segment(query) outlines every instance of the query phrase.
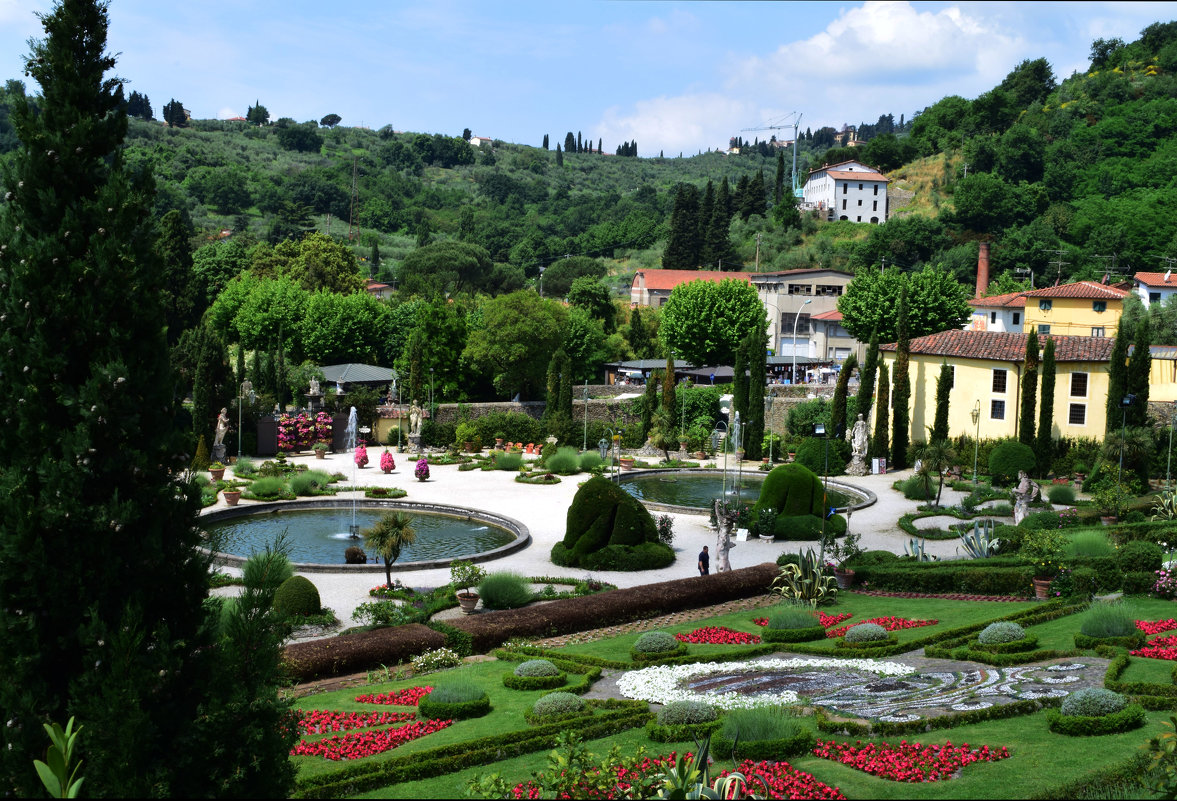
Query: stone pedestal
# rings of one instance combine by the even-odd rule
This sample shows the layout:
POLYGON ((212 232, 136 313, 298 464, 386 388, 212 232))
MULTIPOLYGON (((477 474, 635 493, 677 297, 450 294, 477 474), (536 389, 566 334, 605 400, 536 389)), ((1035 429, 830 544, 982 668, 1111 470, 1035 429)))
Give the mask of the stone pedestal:
POLYGON ((418 433, 409 433, 407 436, 410 453, 419 453, 421 450, 421 435, 418 433))
POLYGON ((224 464, 226 459, 226 446, 222 443, 212 445, 211 457, 211 461, 224 464))
POLYGON ((846 468, 846 474, 852 476, 864 476, 869 474, 869 470, 862 456, 854 456, 846 468))
POLYGON ((307 400, 309 413, 315 413, 323 409, 322 399, 323 397, 322 393, 315 394, 306 393, 305 396, 307 400))

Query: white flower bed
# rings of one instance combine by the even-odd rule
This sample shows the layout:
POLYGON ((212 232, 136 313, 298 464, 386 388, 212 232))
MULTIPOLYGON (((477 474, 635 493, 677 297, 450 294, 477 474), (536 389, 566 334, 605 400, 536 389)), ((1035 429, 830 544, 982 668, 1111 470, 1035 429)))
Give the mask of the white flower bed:
POLYGON ((905 676, 914 673, 915 669, 902 664, 866 659, 817 659, 795 658, 717 663, 713 662, 666 666, 654 666, 625 673, 619 680, 618 689, 624 697, 660 704, 686 700, 699 701, 724 709, 752 708, 796 703, 799 698, 795 692, 786 690, 770 693, 747 695, 735 693, 698 693, 682 685, 695 677, 714 673, 761 672, 795 670, 812 668, 861 670, 888 676, 905 676))

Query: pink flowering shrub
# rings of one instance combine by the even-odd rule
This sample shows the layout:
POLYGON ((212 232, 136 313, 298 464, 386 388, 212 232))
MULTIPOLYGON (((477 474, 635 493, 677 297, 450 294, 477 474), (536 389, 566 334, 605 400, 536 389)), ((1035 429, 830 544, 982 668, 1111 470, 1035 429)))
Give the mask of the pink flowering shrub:
POLYGON ((380 466, 381 470, 386 471, 394 470, 396 466, 393 456, 388 450, 384 450, 382 454, 381 453, 380 466))
POLYGON ((426 458, 422 456, 416 463, 414 471, 414 474, 417 479, 423 481, 429 478, 430 474, 429 465, 426 458))

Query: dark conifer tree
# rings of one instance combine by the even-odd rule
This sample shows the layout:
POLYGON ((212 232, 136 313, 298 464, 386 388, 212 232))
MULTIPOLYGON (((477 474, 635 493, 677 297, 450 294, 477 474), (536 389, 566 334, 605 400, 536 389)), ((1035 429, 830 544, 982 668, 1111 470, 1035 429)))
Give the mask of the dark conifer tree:
POLYGON ((576 140, 576 153, 581 153, 583 147, 582 138, 582 134, 578 130, 576 140))
POLYGON ((700 264, 706 269, 717 269, 715 261, 716 257, 713 251, 709 237, 711 219, 714 213, 715 199, 714 183, 709 180, 706 186, 700 208, 699 218, 700 264))
POLYGON ((892 429, 890 464, 897 469, 904 469, 908 466, 907 453, 910 437, 910 405, 911 387, 909 375, 910 343, 908 332, 908 311, 907 290, 905 285, 901 291, 897 312, 897 325, 898 335, 891 403, 893 420, 892 429))
POLYGON ((178 210, 171 210, 161 219, 155 249, 164 268, 164 287, 161 294, 168 330, 167 336, 170 347, 175 345, 183 331, 196 325, 204 311, 206 303, 192 269, 193 261, 190 241, 193 231, 178 210))
POLYGON ((762 458, 764 454, 763 444, 765 429, 765 385, 767 378, 767 335, 765 331, 757 331, 748 335, 746 363, 749 374, 748 383, 747 420, 744 437, 745 447, 745 459, 756 460, 762 458))
POLYGON ((549 135, 545 133, 543 137, 543 142, 542 146, 545 151, 549 150, 549 135))
POLYGON ((731 199, 726 176, 721 183, 715 199, 712 213, 707 225, 705 245, 710 265, 709 269, 740 269, 739 259, 729 235, 731 216, 731 199))
POLYGON ((640 417, 643 442, 648 437, 654 415, 658 406, 658 388, 660 384, 661 371, 651 371, 646 380, 640 417))
POLYGON ((576 138, 570 130, 566 135, 564 142, 564 151, 567 153, 572 153, 576 151, 576 138))
POLYGON ((651 346, 650 336, 641 317, 640 309, 635 307, 631 313, 630 323, 629 344, 635 359, 643 359, 649 357, 651 346))
POLYGON ((378 275, 381 262, 381 256, 378 241, 373 241, 370 253, 370 274, 373 279, 378 275))
POLYGON ((1151 368, 1151 359, 1150 348, 1152 339, 1150 321, 1148 317, 1144 317, 1137 323, 1135 340, 1127 368, 1127 393, 1134 396, 1133 403, 1128 407, 1126 420, 1128 426, 1142 427, 1147 425, 1147 410, 1149 395, 1149 376, 1151 368))
POLYGON ((847 414, 847 400, 849 380, 854 369, 858 367, 857 356, 852 352, 844 361, 838 376, 831 405, 830 415, 829 436, 837 438, 844 435, 848 425, 847 414))
POLYGON ((934 421, 930 436, 930 443, 946 442, 949 434, 950 393, 953 388, 953 370, 947 363, 943 361, 936 383, 936 403, 934 421))
POLYGON ((745 221, 753 215, 764 216, 766 211, 765 197, 766 189, 763 171, 761 170, 748 181, 747 189, 743 196, 741 208, 741 216, 745 221))
POLYGON ((194 443, 178 424, 179 405, 166 342, 162 267, 152 249, 151 176, 127 169, 122 148, 127 128, 121 79, 108 75, 115 61, 106 51, 108 20, 105 2, 63 0, 41 18, 47 38, 32 42, 25 72, 40 84, 39 112, 17 97, 10 117, 22 145, 1 166, 9 195, 0 212, 0 389, 5 405, 0 454, 0 663, 6 680, 0 688, 0 713, 5 721, 0 767, 7 793, 28 798, 45 793, 31 764, 47 752, 43 723, 76 720, 82 727, 80 743, 86 794, 110 797, 288 795, 292 788, 290 723, 272 685, 252 668, 269 660, 277 677, 278 642, 270 641, 250 654, 251 663, 230 666, 233 636, 218 640, 218 620, 207 610, 210 565, 196 525, 200 493, 183 476, 194 443))
POLYGON ((778 150, 777 157, 776 173, 774 184, 774 204, 777 205, 781 204, 784 194, 785 162, 783 150, 778 150))
POLYGON ((597 149, 597 153, 599 154, 603 152, 602 149, 603 141, 602 137, 598 139, 597 149))
MULTIPOLYGON (((748 346, 746 340, 742 340, 736 348, 733 369, 731 409, 733 413, 738 413, 741 421, 746 422, 748 415, 748 391, 749 383, 748 346)), ((735 420, 734 415, 730 420, 735 420)))
POLYGON ((1049 473, 1054 457, 1053 426, 1054 400, 1056 376, 1055 346, 1053 337, 1047 337, 1041 365, 1041 397, 1037 435, 1034 447, 1037 459, 1037 476, 1044 477, 1049 473))
POLYGON ((564 163, 563 155, 561 149, 560 143, 557 143, 556 150, 556 164, 558 167, 562 167, 564 163))
POLYGON ((864 419, 868 424, 868 431, 871 419, 872 401, 875 388, 879 357, 879 347, 877 327, 873 331, 866 351, 864 364, 860 372, 860 382, 858 392, 856 396, 857 400, 856 406, 859 413, 863 414, 864 419))
POLYGON ((739 214, 744 221, 748 218, 744 215, 744 211, 747 206, 747 200, 750 184, 749 179, 747 175, 742 175, 737 184, 731 200, 731 209, 734 214, 739 214))
POLYGON ((668 353, 666 360, 666 368, 663 373, 662 380, 662 407, 673 424, 677 424, 679 420, 677 406, 675 365, 673 355, 668 353))
POLYGON ((1108 395, 1106 401, 1106 434, 1119 427, 1121 419, 1121 402, 1128 390, 1128 357, 1131 332, 1122 315, 1118 324, 1116 336, 1109 362, 1108 395))
POLYGON ((700 245, 698 238, 698 221, 699 193, 697 188, 689 184, 680 184, 675 199, 674 207, 671 215, 668 239, 662 262, 664 269, 698 269, 700 245))
POLYGON ((886 364, 880 363, 878 369, 878 389, 875 407, 874 436, 870 439, 869 453, 870 457, 888 457, 890 449, 889 442, 889 430, 890 420, 888 414, 890 399, 889 371, 886 364))
POLYGON ((162 112, 164 121, 171 127, 186 127, 188 123, 182 104, 173 98, 169 103, 164 105, 162 112))
POLYGON ((146 121, 150 121, 154 119, 153 112, 150 102, 147 96, 136 91, 132 91, 128 98, 127 102, 126 113, 130 116, 138 118, 146 121))
POLYGON ((1018 428, 1018 438, 1021 443, 1032 447, 1035 439, 1036 404, 1038 387, 1039 343, 1035 328, 1026 337, 1025 355, 1022 369, 1020 410, 1018 428))

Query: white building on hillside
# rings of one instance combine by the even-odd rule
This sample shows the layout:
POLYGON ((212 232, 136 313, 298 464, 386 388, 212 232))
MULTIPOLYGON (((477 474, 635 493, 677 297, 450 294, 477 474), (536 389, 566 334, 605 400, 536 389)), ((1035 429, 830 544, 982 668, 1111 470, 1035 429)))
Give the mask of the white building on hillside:
POLYGON ((845 220, 856 222, 882 223, 886 221, 888 212, 887 191, 888 179, 874 169, 856 161, 848 161, 811 171, 803 190, 803 200, 806 207, 825 211, 828 220, 845 220))

